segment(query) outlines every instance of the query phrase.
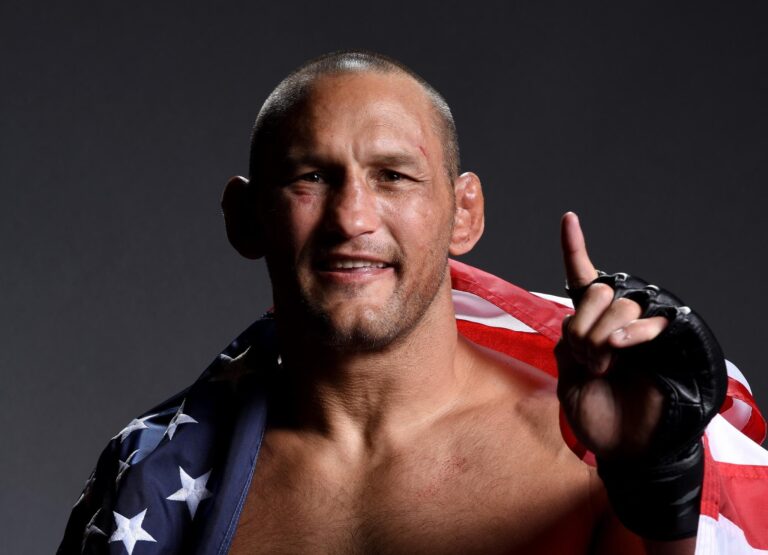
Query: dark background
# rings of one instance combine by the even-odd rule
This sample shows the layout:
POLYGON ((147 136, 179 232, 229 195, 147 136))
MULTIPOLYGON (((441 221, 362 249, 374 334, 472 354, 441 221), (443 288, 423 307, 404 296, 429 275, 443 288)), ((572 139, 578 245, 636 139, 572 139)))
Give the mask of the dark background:
POLYGON ((765 259, 766 105, 766 16, 758 3, 610 3, 590 5, 531 2, 336 3, 324 2, 100 2, 1 2, 0 7, 0 270, 0 422, 2 426, 0 534, 7 554, 53 552, 71 508, 102 447, 129 419, 193 381, 214 355, 271 302, 264 265, 239 258, 226 242, 218 203, 222 185, 231 174, 246 172, 249 127, 266 95, 288 71, 309 57, 340 48, 364 47, 398 57, 429 79, 451 102, 460 133, 464 168, 476 171, 484 181, 488 206, 486 237, 466 260, 530 289, 559 293, 563 281, 558 242, 558 217, 569 208, 580 213, 594 260, 603 269, 635 272, 676 291, 708 318, 730 358, 748 375, 763 407, 768 407, 768 379, 764 370, 765 259))

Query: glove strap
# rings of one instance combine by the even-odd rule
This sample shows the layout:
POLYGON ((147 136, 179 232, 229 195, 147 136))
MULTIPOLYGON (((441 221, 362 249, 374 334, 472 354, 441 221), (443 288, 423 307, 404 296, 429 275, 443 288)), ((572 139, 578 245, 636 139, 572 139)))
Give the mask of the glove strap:
POLYGON ((645 538, 662 541, 670 541, 693 537, 697 534, 704 469, 704 454, 702 444, 700 440, 676 455, 655 461, 626 461, 597 459, 598 474, 604 482, 611 505, 618 518, 628 529, 645 538))

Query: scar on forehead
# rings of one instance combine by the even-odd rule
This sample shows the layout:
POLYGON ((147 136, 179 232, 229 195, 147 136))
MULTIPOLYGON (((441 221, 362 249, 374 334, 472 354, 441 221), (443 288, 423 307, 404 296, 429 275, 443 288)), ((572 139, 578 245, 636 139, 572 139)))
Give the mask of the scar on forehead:
POLYGON ((422 145, 418 145, 419 150, 421 151, 425 158, 429 158, 427 154, 426 150, 422 145))

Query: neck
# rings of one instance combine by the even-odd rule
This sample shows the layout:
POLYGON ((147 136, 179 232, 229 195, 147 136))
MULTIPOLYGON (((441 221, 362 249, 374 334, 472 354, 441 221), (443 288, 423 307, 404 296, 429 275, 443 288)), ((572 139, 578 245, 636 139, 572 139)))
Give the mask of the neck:
MULTIPOLYGON (((278 420, 294 428, 319 433, 335 441, 347 442, 354 449, 369 449, 384 439, 406 434, 428 424, 456 405, 466 384, 469 369, 467 349, 458 341, 449 281, 447 280, 421 320, 407 335, 376 351, 343 351, 307 340, 281 345, 283 368, 280 378, 278 420)), ((290 322, 281 321, 278 314, 279 337, 297 337, 290 322)))

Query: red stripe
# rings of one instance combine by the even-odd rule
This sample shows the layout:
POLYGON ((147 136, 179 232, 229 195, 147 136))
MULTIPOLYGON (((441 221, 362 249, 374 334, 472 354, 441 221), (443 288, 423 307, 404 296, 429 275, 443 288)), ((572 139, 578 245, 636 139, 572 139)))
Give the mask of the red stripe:
POLYGON ((485 299, 543 335, 553 342, 559 341, 561 333, 561 324, 564 316, 574 313, 572 309, 559 304, 536 296, 493 275, 454 260, 449 260, 453 288, 472 293, 485 299))
POLYGON ((748 543, 754 548, 768 550, 768 528, 766 524, 766 518, 768 514, 768 466, 748 465, 715 462, 720 488, 719 510, 721 514, 736 524, 743 530, 748 543))
POLYGON ((502 353, 542 370, 554 377, 557 377, 557 367, 553 352, 553 341, 539 334, 514 331, 506 329, 490 327, 479 323, 457 319, 457 326, 460 333, 475 343, 502 353))
POLYGON ((705 470, 701 508, 701 513, 717 520, 721 514, 742 530, 749 545, 756 549, 768 550, 768 528, 766 524, 766 515, 768 515, 768 466, 737 464, 720 462, 713 459, 708 447, 709 440, 706 434, 703 439, 705 447, 705 470))
MULTIPOLYGON (((752 410, 750 417, 747 423, 741 430, 743 433, 759 444, 761 444, 766 436, 766 423, 752 395, 746 387, 736 379, 729 377, 728 382, 727 397, 730 398, 740 400, 748 404, 752 410)), ((721 409, 722 412, 728 409, 721 409)))
POLYGON ((721 414, 729 410, 733 405, 733 399, 729 396, 727 395, 720 409, 720 414, 721 414))
POLYGON ((719 508, 720 490, 719 477, 716 466, 716 463, 712 457, 709 448, 709 443, 708 438, 705 434, 702 439, 705 449, 705 458, 704 475, 702 487, 702 497, 700 509, 701 514, 717 519, 719 514, 718 506, 719 508))

